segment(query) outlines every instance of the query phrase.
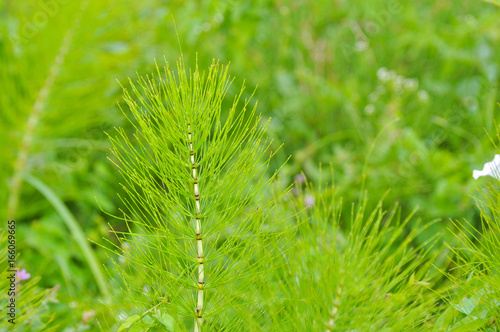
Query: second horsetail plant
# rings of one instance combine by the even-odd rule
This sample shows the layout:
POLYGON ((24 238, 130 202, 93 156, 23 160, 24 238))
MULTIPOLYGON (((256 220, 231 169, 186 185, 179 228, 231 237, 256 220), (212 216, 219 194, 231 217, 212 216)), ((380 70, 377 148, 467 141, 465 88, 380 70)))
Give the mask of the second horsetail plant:
POLYGON ((263 137, 268 124, 257 115, 255 107, 249 108, 249 100, 241 101, 244 88, 234 98, 232 105, 224 108, 224 101, 231 83, 226 68, 215 61, 206 72, 200 72, 197 65, 193 73, 187 74, 181 57, 174 72, 167 64, 163 72, 157 67, 157 73, 130 83, 132 94, 124 88, 124 98, 129 110, 123 110, 133 128, 133 135, 128 135, 125 129, 117 127, 115 135, 109 135, 112 145, 113 161, 124 179, 122 186, 126 194, 120 197, 127 209, 119 218, 125 220, 126 228, 113 230, 121 244, 113 246, 123 262, 115 264, 120 268, 127 294, 133 294, 134 310, 122 316, 124 320, 119 330, 126 330, 135 326, 145 328, 160 325, 169 330, 211 331, 220 330, 245 330, 256 321, 251 315, 259 315, 259 305, 263 300, 259 287, 277 256, 285 233, 278 221, 268 220, 269 210, 275 205, 271 199, 262 200, 276 174, 269 179, 264 178, 271 158, 271 142, 263 137))

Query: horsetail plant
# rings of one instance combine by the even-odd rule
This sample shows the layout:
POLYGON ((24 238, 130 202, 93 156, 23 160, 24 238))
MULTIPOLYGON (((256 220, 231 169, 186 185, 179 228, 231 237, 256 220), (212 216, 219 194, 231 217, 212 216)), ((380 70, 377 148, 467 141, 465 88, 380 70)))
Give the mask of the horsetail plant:
POLYGON ((226 67, 214 61, 206 73, 199 71, 197 64, 194 73, 186 74, 183 57, 177 63, 177 73, 167 65, 162 72, 157 65, 156 74, 139 78, 136 85, 130 80, 131 93, 124 87, 124 99, 132 116, 122 109, 133 128, 134 134, 130 137, 124 128, 117 128, 115 136, 109 135, 112 144, 113 162, 123 177, 125 196, 119 195, 126 208, 121 219, 126 223, 126 230, 112 229, 120 243, 112 245, 113 251, 120 255, 125 266, 115 263, 120 272, 122 288, 129 294, 133 294, 134 308, 119 330, 126 330, 135 326, 151 327, 157 324, 169 329, 184 330, 240 330, 249 328, 251 312, 261 299, 258 295, 259 281, 272 264, 268 258, 276 257, 286 233, 278 220, 269 220, 269 211, 274 205, 272 200, 263 199, 277 172, 267 180, 265 176, 273 153, 269 153, 272 141, 263 138, 269 121, 262 124, 261 116, 256 115, 256 107, 248 108, 250 100, 245 100, 243 108, 237 111, 245 87, 235 97, 227 112, 223 111, 224 100, 231 83, 226 67))
MULTIPOLYGON (((297 222, 296 240, 286 256, 288 264, 273 271, 273 281, 267 285, 270 293, 276 294, 276 301, 266 310, 271 316, 268 331, 383 331, 387 332, 406 331, 428 331, 433 324, 439 297, 430 289, 438 279, 439 273, 431 268, 437 254, 428 249, 440 235, 438 234, 427 243, 419 247, 414 245, 414 239, 427 227, 410 215, 403 220, 398 205, 387 212, 383 207, 382 200, 371 212, 367 205, 367 193, 362 191, 359 203, 351 205, 349 213, 343 212, 343 201, 338 196, 337 187, 324 181, 321 174, 317 185, 307 182, 294 188, 294 196, 290 195, 276 209, 277 214, 293 213, 289 210, 306 211, 296 214, 297 222)), ((333 168, 330 173, 333 180, 333 168)))

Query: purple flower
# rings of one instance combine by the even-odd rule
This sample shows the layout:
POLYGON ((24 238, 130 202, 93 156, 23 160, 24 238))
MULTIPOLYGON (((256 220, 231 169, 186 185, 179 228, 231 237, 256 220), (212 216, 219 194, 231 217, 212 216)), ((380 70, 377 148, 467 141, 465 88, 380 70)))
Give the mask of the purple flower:
POLYGON ((304 203, 308 208, 312 208, 314 205, 315 201, 315 197, 311 195, 306 195, 304 198, 304 203))
POLYGON ((298 173, 295 177, 295 182, 299 184, 303 184, 305 183, 305 179, 303 175, 299 173, 299 175, 298 173))
POLYGON ((27 273, 25 269, 21 269, 23 270, 16 272, 17 278, 18 276, 19 281, 23 281, 28 279, 32 276, 31 275, 30 273, 27 273))

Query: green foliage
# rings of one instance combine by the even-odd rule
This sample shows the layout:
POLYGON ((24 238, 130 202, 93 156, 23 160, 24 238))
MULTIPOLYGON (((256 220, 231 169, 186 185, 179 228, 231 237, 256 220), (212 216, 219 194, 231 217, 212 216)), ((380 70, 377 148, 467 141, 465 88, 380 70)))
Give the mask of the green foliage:
MULTIPOLYGON (((11 287, 11 279, 9 279, 11 272, 7 271, 8 267, 7 256, 8 234, 5 230, 0 230, 0 245, 3 249, 0 258, 0 264, 5 270, 2 274, 2 278, 0 278, 0 286, 2 290, 0 300, 0 304, 5 311, 4 316, 0 322, 0 331, 11 331, 15 329, 17 331, 33 331, 37 330, 52 331, 56 331, 56 324, 54 321, 54 314, 49 311, 48 304, 57 300, 56 296, 59 287, 43 290, 38 285, 40 278, 39 276, 33 276, 26 280, 22 280, 16 276, 15 286, 11 289, 14 294, 16 314, 15 317, 7 316, 7 305, 11 303, 9 294, 11 287), (8 321, 13 318, 14 324, 8 321)), ((14 266, 17 271, 21 270, 19 266, 14 266)))
MULTIPOLYGON (((377 210, 381 192, 391 188, 382 211, 400 201, 401 216, 409 216, 417 205, 423 228, 417 232, 410 221, 384 258, 395 252, 408 234, 417 236, 408 246, 427 251, 430 238, 447 227, 453 230, 444 234, 449 250, 438 240, 427 257, 430 261, 439 252, 435 265, 461 288, 444 295, 453 306, 430 306, 444 310, 434 328, 468 329, 460 324, 462 318, 476 324, 486 311, 487 322, 495 312, 482 305, 492 299, 484 284, 492 275, 483 272, 483 264, 493 264, 493 248, 486 230, 490 228, 470 197, 477 187, 469 172, 491 156, 491 145, 483 130, 490 132, 498 118, 500 52, 497 47, 500 31, 498 1, 323 1, 172 1, 156 0, 126 1, 6 0, 0 2, 0 135, 0 215, 5 221, 11 200, 10 216, 18 221, 20 264, 40 278, 38 284, 43 290, 59 286, 58 303, 47 304, 61 330, 97 329, 96 314, 102 326, 112 325, 115 320, 96 299, 102 292, 96 280, 96 269, 88 269, 91 255, 82 253, 82 238, 97 241, 103 236, 126 251, 134 249, 119 242, 109 231, 129 232, 123 220, 109 218, 102 210, 117 216, 125 206, 114 193, 122 190, 114 166, 105 159, 110 144, 104 132, 121 126, 127 135, 135 130, 115 105, 122 91, 116 82, 134 74, 154 71, 153 59, 176 59, 180 42, 187 65, 209 66, 214 58, 230 63, 237 87, 245 77, 249 86, 259 85, 259 110, 270 120, 267 130, 275 156, 269 163, 268 177, 292 155, 281 171, 280 188, 287 188, 302 171, 318 189, 320 163, 334 165, 337 196, 348 202, 360 201, 362 183, 369 194, 361 200, 365 211, 377 210), (82 230, 71 233, 67 221, 37 189, 23 181, 32 175, 51 189, 61 211, 68 210, 82 230), (446 252, 460 253, 455 264, 448 270, 446 252), (456 228, 452 221, 465 217, 468 221, 456 226, 465 234, 455 237, 456 228), (177 35, 171 15, 176 19, 177 35)), ((254 295, 260 304, 245 322, 250 326, 276 326, 264 309, 272 306, 265 298, 281 287, 267 288, 256 285, 254 295)), ((293 256, 298 271, 310 246, 314 257, 325 251, 343 258, 344 252, 301 243, 283 257, 293 256)), ((103 264, 113 277, 112 289, 128 288, 102 248, 90 245, 98 264, 103 264)), ((113 308, 124 305, 118 320, 152 309, 159 300, 151 298, 137 313, 123 295, 113 294, 113 308)), ((306 227, 305 216, 298 216, 299 235, 314 243, 319 235, 306 227)), ((158 329, 163 312, 151 312, 139 323, 158 329)), ((149 282, 146 275, 136 274, 137 293, 149 282)), ((283 202, 279 203, 280 217, 296 214, 283 202)), ((268 265, 275 282, 283 267, 268 265)), ((352 224, 344 219, 338 234, 347 234, 352 224)), ((436 292, 449 281, 443 278, 435 283, 436 292)), ((221 103, 225 112, 233 101, 226 97, 221 103)), ((253 91, 243 91, 241 99, 249 98, 253 91)), ((228 89, 228 97, 238 93, 233 86, 228 89)), ((314 196, 327 195, 314 188, 314 196)), ((278 252, 276 247, 269 255, 274 259, 278 252)))
MULTIPOLYGON (((304 2, 259 1, 255 3, 222 0, 196 5, 174 0, 168 7, 175 15, 185 54, 210 54, 205 63, 213 57, 231 61, 234 74, 260 86, 259 103, 262 111, 273 118, 268 133, 285 144, 275 163, 291 155, 291 161, 282 172, 289 180, 302 171, 315 183, 319 177, 319 162, 334 164, 340 194, 348 201, 357 201, 360 193, 350 188, 358 188, 362 181, 360 174, 366 174, 366 189, 371 193, 387 187, 392 189, 387 198, 386 203, 400 202, 405 216, 418 206, 423 220, 443 219, 429 230, 430 234, 447 228, 449 218, 465 217, 475 221, 478 215, 468 195, 474 193, 475 185, 469 173, 472 165, 489 156, 490 146, 482 128, 491 130, 495 119, 499 121, 498 90, 500 55, 495 46, 500 32, 499 8, 482 1, 421 1, 417 3, 401 1, 326 1, 304 2), (394 79, 382 81, 377 74, 384 67, 394 79)), ((372 197, 368 203, 371 209, 376 206, 378 198, 372 197)), ((157 30, 169 29, 169 23, 165 21, 157 30)), ((427 236, 421 235, 418 241, 425 242, 427 236)))
POLYGON ((25 175, 25 180, 39 190, 55 208, 58 212, 75 239, 84 255, 93 273, 102 294, 108 303, 110 300, 110 294, 105 281, 104 276, 92 250, 86 239, 84 237, 82 230, 72 214, 48 186, 32 176, 25 175))
MULTIPOLYGON (((431 288, 440 275, 430 268, 436 257, 429 252, 429 243, 414 247, 415 238, 427 227, 418 221, 410 223, 411 217, 401 220, 398 206, 387 215, 380 204, 368 215, 365 198, 352 208, 350 221, 343 223, 335 188, 298 187, 278 203, 262 194, 269 181, 251 181, 260 171, 259 161, 270 144, 261 142, 265 127, 260 126, 260 118, 254 118, 255 108, 247 114, 246 105, 239 113, 236 108, 241 94, 237 95, 227 115, 222 112, 221 104, 228 87, 227 71, 214 62, 206 74, 196 71, 187 76, 182 59, 177 66, 177 76, 167 65, 164 75, 158 68, 157 75, 137 80, 140 89, 130 81, 133 96, 124 90, 125 101, 132 114, 129 118, 135 129, 132 137, 119 127, 116 136, 111 136, 113 161, 123 177, 125 196, 121 198, 127 208, 122 217, 127 226, 127 230, 113 230, 120 244, 110 248, 124 261, 115 263, 122 279, 114 281, 134 303, 134 309, 125 314, 118 330, 147 328, 161 321, 157 318, 169 315, 179 330, 237 330, 241 331, 280 330, 286 331, 327 329, 389 331, 426 330, 433 324, 439 298, 431 288), (286 233, 279 233, 282 218, 294 216, 298 232, 292 244, 286 241, 286 233), (157 311, 155 321, 148 313, 157 311), (265 206, 274 206, 275 210, 266 211, 265 206)), ((427 240, 434 244, 436 237, 427 240)))
POLYGON ((444 328, 438 331, 496 331, 500 326, 498 319, 500 312, 500 243, 499 239, 500 233, 500 192, 497 184, 490 183, 482 190, 482 199, 478 199, 477 203, 481 213, 481 228, 477 229, 468 221, 461 223, 454 223, 459 230, 457 237, 459 241, 458 246, 453 250, 456 256, 456 271, 450 271, 447 275, 458 288, 452 296, 448 298, 450 308, 444 313, 440 319, 448 324, 443 324, 444 328))
MULTIPOLYGON (((70 328, 95 328, 95 319, 84 319, 84 314, 102 308, 95 301, 100 292, 87 260, 61 217, 47 199, 33 187, 22 182, 24 173, 31 174, 50 186, 56 196, 75 217, 82 229, 82 237, 96 239, 109 234, 105 217, 96 206, 95 196, 109 212, 119 206, 119 200, 113 200, 117 187, 112 168, 105 159, 105 152, 109 147, 109 142, 103 131, 122 122, 116 101, 121 91, 115 80, 130 75, 146 59, 151 60, 152 54, 144 49, 153 43, 143 32, 139 38, 134 34, 148 26, 147 18, 141 16, 141 11, 149 5, 145 2, 124 4, 113 1, 50 1, 32 0, 19 2, 7 0, 0 2, 0 77, 2 89, 0 96, 0 129, 1 133, 0 156, 0 217, 6 221, 8 201, 18 201, 17 208, 11 210, 11 217, 18 221, 20 259, 30 270, 32 274, 41 276, 40 287, 50 288, 60 285, 59 295, 60 303, 49 304, 57 316, 58 325, 70 328), (24 162, 16 162, 22 154, 24 162), (24 137, 31 137, 26 145, 24 137), (21 179, 15 186, 14 178, 21 179), (80 25, 75 21, 80 16, 80 25)), ((104 263, 106 258, 103 251, 96 251, 97 265, 104 263)))
MULTIPOLYGON (((452 281, 455 287, 454 291, 446 297, 448 307, 438 320, 439 324, 435 327, 434 331, 497 331, 500 327, 498 317, 500 313, 500 195, 498 184, 498 165, 492 162, 488 164, 489 174, 488 181, 485 186, 479 189, 479 197, 475 197, 476 205, 480 212, 481 226, 477 227, 465 218, 463 222, 453 221, 456 230, 457 244, 453 246, 447 244, 454 254, 454 269, 445 272, 446 276, 452 281)), ((488 136, 498 152, 498 147, 495 141, 500 141, 500 127, 496 127, 496 137, 488 136)))
MULTIPOLYGON (((437 294, 430 290, 439 276, 429 268, 436 257, 426 250, 413 245, 416 236, 425 229, 421 222, 409 216, 402 221, 397 205, 388 214, 382 207, 382 202, 372 211, 366 210, 366 196, 357 204, 353 204, 347 216, 342 215, 342 200, 337 198, 337 188, 321 182, 316 189, 310 183, 296 188, 295 195, 288 198, 281 208, 283 212, 292 207, 298 211, 298 233, 294 246, 284 258, 289 263, 273 276, 272 294, 277 294, 274 302, 268 309, 273 318, 270 331, 316 331, 320 330, 335 331, 427 331, 434 321, 434 313, 437 309, 437 294), (404 232, 407 227, 412 228, 409 233, 404 232)), ((439 238, 437 233, 429 242, 434 242, 439 238)))
MULTIPOLYGON (((121 273, 123 277, 130 269, 135 272, 124 280, 129 294, 137 294, 136 308, 144 311, 152 304, 166 298, 168 303, 157 308, 172 316, 181 329, 193 329, 193 324, 196 331, 212 329, 236 330, 246 327, 241 317, 257 302, 254 292, 258 275, 267 272, 263 267, 274 265, 267 255, 265 261, 259 253, 278 247, 281 240, 279 219, 269 219, 268 210, 273 207, 273 201, 263 201, 266 190, 273 178, 268 180, 264 177, 269 160, 269 141, 263 137, 268 122, 263 123, 260 116, 256 116, 255 107, 248 109, 249 99, 239 111, 238 106, 243 90, 236 96, 228 112, 222 112, 222 103, 230 85, 227 69, 215 62, 209 68, 208 72, 195 71, 187 75, 182 58, 177 64, 177 74, 167 64, 163 73, 157 67, 157 76, 139 78, 138 87, 130 81, 133 97, 125 88, 124 98, 132 116, 125 111, 135 129, 132 137, 122 128, 116 129, 117 135, 111 136, 113 161, 123 178, 123 189, 127 195, 119 197, 127 209, 120 218, 126 223, 128 229, 113 231, 122 246, 114 245, 128 265, 121 273), (153 294, 151 298, 144 298, 144 286, 153 294), (137 274, 144 276, 141 280, 144 284, 136 284, 137 274), (124 251, 124 242, 129 248, 124 251)), ((144 314, 126 321, 122 327, 131 326, 143 318, 144 314)))

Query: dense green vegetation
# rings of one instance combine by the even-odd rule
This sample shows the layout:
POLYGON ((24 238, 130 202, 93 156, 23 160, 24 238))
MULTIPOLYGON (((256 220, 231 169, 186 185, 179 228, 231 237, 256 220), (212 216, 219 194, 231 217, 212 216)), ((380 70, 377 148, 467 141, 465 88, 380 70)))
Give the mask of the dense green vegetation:
MULTIPOLYGON (((142 178, 130 170, 121 173, 112 147, 144 157, 139 173, 150 170, 145 153, 161 142, 176 152, 183 143, 181 136, 163 134, 156 126, 145 131, 146 144, 120 145, 106 136, 115 137, 117 126, 126 138, 138 133, 133 108, 152 87, 134 93, 130 82, 154 73, 153 82, 160 82, 156 69, 168 61, 172 68, 182 54, 188 77, 196 68, 207 73, 215 58, 227 65, 232 82, 218 104, 206 103, 222 110, 219 120, 224 123, 244 81, 238 113, 249 100, 244 120, 251 124, 260 112, 270 146, 259 162, 269 161, 261 185, 280 170, 264 197, 246 191, 263 169, 251 171, 249 164, 229 158, 228 165, 239 165, 244 184, 213 170, 229 188, 214 184, 206 190, 234 190, 226 201, 218 197, 212 211, 214 215, 234 206, 234 216, 258 207, 260 212, 248 214, 247 243, 235 241, 231 221, 224 226, 215 226, 209 231, 219 237, 212 247, 223 250, 211 262, 220 269, 214 293, 225 291, 232 296, 209 307, 203 330, 386 331, 499 331, 499 184, 491 177, 474 180, 471 172, 494 158, 499 143, 500 5, 493 1, 284 1, 131 1, 5 0, 0 3, 0 214, 4 222, 2 242, 7 239, 7 219, 17 220, 17 266, 31 273, 31 279, 21 281, 19 330, 53 330, 57 331, 116 330, 127 321, 132 329, 193 329, 194 310, 188 315, 195 292, 180 278, 189 266, 190 249, 161 250, 163 239, 147 223, 154 219, 134 220, 124 196, 130 183, 142 178), (176 289, 179 302, 166 308, 165 283, 176 289), (240 279, 226 276, 231 269, 253 271, 240 279), (179 265, 171 271, 162 264, 167 256, 179 265), (144 237, 152 241, 124 240, 121 236, 144 237), (259 232, 267 225, 270 239, 259 232), (163 269, 170 271, 168 276, 152 272, 163 269)), ((193 205, 179 188, 178 198, 157 205, 140 202, 140 210, 159 218, 158 205, 167 204, 176 214, 193 205)), ((174 167, 163 171, 173 183, 190 181, 174 167)), ((202 151, 218 160, 232 149, 223 145, 202 151)), ((208 143, 212 138, 208 125, 199 127, 208 143)), ((158 181, 152 179, 149 195, 156 195, 158 181)), ((187 236, 180 227, 171 241, 187 236)), ((256 158, 250 151, 236 152, 256 158)), ((3 319, 0 328, 10 328, 3 319)), ((167 96, 175 96, 174 86, 167 96)))

